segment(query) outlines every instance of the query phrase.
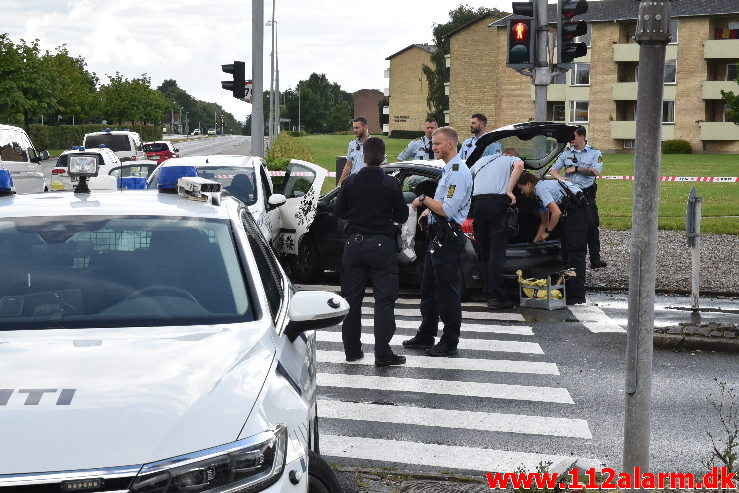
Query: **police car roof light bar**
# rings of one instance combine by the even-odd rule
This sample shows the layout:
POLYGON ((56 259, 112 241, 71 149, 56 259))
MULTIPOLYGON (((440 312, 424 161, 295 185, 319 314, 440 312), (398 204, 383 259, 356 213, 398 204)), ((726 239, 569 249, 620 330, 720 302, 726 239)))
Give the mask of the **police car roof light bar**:
POLYGON ((11 195, 16 194, 14 187, 12 177, 9 170, 0 169, 0 196, 11 195))
POLYGON ((195 166, 162 166, 158 178, 157 186, 160 191, 166 191, 173 192, 177 190, 177 183, 180 178, 187 177, 197 177, 197 170, 195 166))

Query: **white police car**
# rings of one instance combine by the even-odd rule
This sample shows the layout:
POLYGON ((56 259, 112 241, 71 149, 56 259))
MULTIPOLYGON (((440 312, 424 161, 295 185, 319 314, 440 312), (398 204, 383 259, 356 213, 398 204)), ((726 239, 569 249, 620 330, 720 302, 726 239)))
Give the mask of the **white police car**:
POLYGON ((153 191, 85 191, 87 177, 98 173, 91 161, 71 161, 70 172, 81 176, 75 193, 12 195, 0 173, 0 299, 0 491, 233 492, 340 492, 334 473, 319 456, 315 380, 315 329, 339 324, 349 309, 345 299, 328 292, 295 292, 243 202, 220 196, 218 182, 185 176, 188 167, 161 169, 161 187, 176 188, 180 194, 153 191))
POLYGON ((115 131, 107 128, 102 131, 85 134, 83 141, 83 146, 90 148, 99 147, 101 144, 114 151, 118 157, 122 162, 146 159, 146 154, 144 151, 141 136, 137 133, 127 129, 120 131, 115 131))
POLYGON ((101 143, 100 147, 94 148, 87 148, 79 146, 75 146, 70 150, 65 151, 58 157, 55 165, 51 172, 51 191, 69 190, 73 189, 78 179, 69 175, 68 171, 69 167, 70 158, 93 160, 97 161, 98 173, 100 175, 108 174, 114 168, 122 164, 114 152, 101 143))

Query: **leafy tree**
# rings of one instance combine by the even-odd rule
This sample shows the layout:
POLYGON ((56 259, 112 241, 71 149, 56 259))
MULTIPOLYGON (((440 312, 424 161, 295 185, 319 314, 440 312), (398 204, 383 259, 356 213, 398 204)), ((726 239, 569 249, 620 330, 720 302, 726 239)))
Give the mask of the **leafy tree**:
POLYGON ((284 94, 285 102, 281 116, 288 118, 293 122, 298 123, 298 105, 300 102, 300 119, 303 129, 311 133, 329 133, 348 130, 353 113, 353 95, 341 89, 339 84, 330 82, 324 74, 312 73, 307 80, 301 80, 295 90, 288 89, 284 94), (301 95, 298 102, 298 89, 301 95))
POLYGON ((102 104, 102 111, 111 122, 119 123, 132 122, 159 123, 170 106, 166 99, 161 92, 151 89, 151 82, 149 77, 145 74, 137 78, 129 80, 117 72, 114 76, 108 76, 110 82, 100 88, 102 104))
MULTIPOLYGON (((728 117, 734 124, 739 125, 739 93, 735 94, 734 92, 721 90, 722 97, 726 103, 729 107, 728 117)), ((739 84, 739 63, 737 63, 737 76, 734 80, 739 84)))
POLYGON ((492 9, 485 7, 480 7, 476 10, 466 4, 462 4, 449 12, 449 21, 442 24, 435 24, 433 28, 433 37, 436 50, 431 56, 431 66, 424 64, 422 68, 428 83, 428 92, 427 103, 430 116, 441 122, 445 121, 443 111, 449 107, 449 97, 444 94, 444 85, 448 80, 448 71, 445 56, 450 53, 450 40, 448 34, 470 22, 485 15, 492 15, 500 19, 508 14, 501 12, 497 9, 492 9))
POLYGON ((222 114, 226 132, 238 134, 242 133, 242 124, 230 113, 225 111, 220 105, 199 100, 195 98, 179 87, 176 81, 170 79, 164 81, 157 89, 164 97, 167 102, 163 121, 170 121, 170 111, 179 112, 181 106, 183 122, 187 116, 190 132, 200 125, 202 129, 214 128, 217 118, 219 130, 222 114))
POLYGON ((100 112, 100 104, 97 92, 98 79, 96 75, 86 70, 86 63, 82 57, 72 57, 69 53, 65 44, 56 49, 55 54, 47 54, 45 58, 51 69, 53 76, 59 83, 59 91, 57 95, 58 110, 61 115, 74 115, 78 120, 88 121, 100 112))

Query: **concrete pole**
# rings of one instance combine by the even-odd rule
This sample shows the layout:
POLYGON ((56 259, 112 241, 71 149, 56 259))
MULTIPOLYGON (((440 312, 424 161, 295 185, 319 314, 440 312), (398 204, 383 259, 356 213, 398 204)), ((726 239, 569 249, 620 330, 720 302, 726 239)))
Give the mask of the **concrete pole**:
POLYGON ((251 136, 251 155, 259 157, 264 157, 264 126, 263 103, 263 53, 264 9, 263 0, 252 0, 252 95, 251 136))
POLYGON ((536 41, 536 58, 534 72, 535 98, 535 121, 543 122, 547 120, 547 94, 548 86, 551 81, 551 70, 549 64, 547 46, 549 37, 548 33, 547 0, 537 0, 534 7, 537 12, 536 41))
POLYGON ((692 250, 692 264, 691 287, 692 309, 694 313, 699 311, 700 273, 700 225, 702 213, 702 197, 695 197, 694 216, 694 244, 692 250))
POLYGON ((273 0, 272 20, 268 22, 271 29, 271 54, 270 85, 269 102, 270 106, 269 117, 269 130, 268 132, 270 149, 273 145, 275 122, 274 118, 275 114, 275 93, 274 89, 275 73, 275 4, 276 0, 273 0))
POLYGON ((636 121, 636 139, 629 288, 626 365, 623 467, 625 472, 631 472, 637 465, 644 472, 649 471, 650 419, 651 408, 656 251, 658 222, 659 179, 661 156, 661 134, 664 69, 666 46, 670 39, 671 5, 669 1, 641 0, 639 8, 636 40, 640 44, 638 98, 636 121))
POLYGON ((276 104, 275 109, 275 136, 280 135, 280 119, 281 115, 280 104, 279 74, 279 58, 277 54, 276 55, 275 83, 276 104))

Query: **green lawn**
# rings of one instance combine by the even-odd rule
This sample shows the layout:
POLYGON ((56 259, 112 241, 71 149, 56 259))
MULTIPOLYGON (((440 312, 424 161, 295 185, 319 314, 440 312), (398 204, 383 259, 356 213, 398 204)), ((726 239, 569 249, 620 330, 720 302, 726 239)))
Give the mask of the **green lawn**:
MULTIPOLYGON (((685 230, 685 211, 688 195, 692 186, 696 186, 699 195, 703 198, 701 231, 713 233, 739 234, 739 183, 686 183, 660 182, 659 228, 664 229, 685 230)), ((701 154, 679 155, 663 155, 660 171, 660 176, 739 176, 739 155, 721 154, 701 154)), ((625 230, 631 228, 633 181, 600 180, 598 186, 598 202, 602 224, 604 228, 625 230)), ((299 138, 301 142, 308 146, 313 154, 315 162, 331 171, 335 170, 336 156, 345 155, 351 135, 313 135, 299 138)), ((633 154, 606 154, 604 158, 603 175, 628 176, 633 175, 633 154)), ((408 143, 406 139, 391 139, 383 137, 387 147, 388 162, 392 162, 408 143)), ((335 181, 330 179, 324 184, 323 193, 334 188, 335 181)))

